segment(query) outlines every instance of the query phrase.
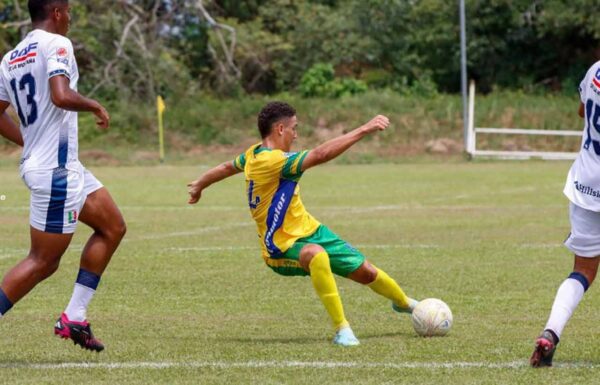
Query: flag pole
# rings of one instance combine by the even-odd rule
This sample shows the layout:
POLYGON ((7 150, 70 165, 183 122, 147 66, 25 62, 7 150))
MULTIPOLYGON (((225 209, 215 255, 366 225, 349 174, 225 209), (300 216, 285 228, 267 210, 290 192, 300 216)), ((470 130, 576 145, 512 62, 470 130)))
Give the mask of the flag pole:
POLYGON ((159 157, 160 163, 164 163, 165 154, 164 147, 164 134, 163 115, 165 108, 164 100, 159 94, 157 97, 157 102, 158 124, 159 146, 159 157))

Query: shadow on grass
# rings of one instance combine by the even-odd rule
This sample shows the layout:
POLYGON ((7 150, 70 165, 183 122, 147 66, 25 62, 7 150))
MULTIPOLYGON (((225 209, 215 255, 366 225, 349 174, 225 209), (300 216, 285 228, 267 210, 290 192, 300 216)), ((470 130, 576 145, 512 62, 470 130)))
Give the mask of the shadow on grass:
POLYGON ((240 338, 216 338, 216 340, 226 342, 234 342, 248 344, 254 344, 258 343, 263 344, 286 344, 307 345, 317 343, 327 339, 325 336, 321 337, 311 337, 299 336, 297 337, 288 337, 284 338, 278 337, 262 337, 240 338))
MULTIPOLYGON (((226 342, 234 342, 248 344, 258 343, 263 344, 287 344, 306 345, 323 342, 324 341, 330 341, 333 337, 333 333, 330 335, 325 335, 321 334, 311 337, 302 336, 294 337, 260 337, 238 338, 240 337, 230 338, 224 337, 216 338, 216 340, 226 342)), ((401 332, 377 333, 364 334, 355 332, 360 340, 375 340, 388 338, 417 339, 424 338, 418 336, 413 333, 401 332)))

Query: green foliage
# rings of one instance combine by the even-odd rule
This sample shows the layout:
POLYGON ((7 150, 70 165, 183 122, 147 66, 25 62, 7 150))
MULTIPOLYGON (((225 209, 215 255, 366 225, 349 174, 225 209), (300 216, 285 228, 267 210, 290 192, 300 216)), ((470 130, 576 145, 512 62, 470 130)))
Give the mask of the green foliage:
POLYGON ((247 0, 243 1, 235 0, 216 0, 215 5, 219 8, 218 11, 227 17, 235 18, 243 22, 254 19, 258 14, 260 7, 268 0, 247 0))
MULTIPOLYGON (((363 80, 371 88, 390 88, 404 94, 416 93, 457 92, 460 87, 460 65, 458 7, 457 2, 434 0, 250 0, 245 1, 219 0, 204 3, 212 18, 199 11, 195 2, 186 0, 152 1, 148 0, 114 1, 89 0, 84 2, 73 2, 72 38, 82 74, 80 88, 84 93, 95 91, 93 96, 106 99, 143 100, 150 102, 157 92, 182 98, 201 90, 222 96, 239 97, 245 93, 271 94, 297 89, 303 76, 317 63, 330 63, 338 76, 363 80), (235 35, 213 21, 234 28, 235 35)), ((570 89, 580 81, 587 67, 597 59, 596 47, 600 45, 600 21, 592 16, 597 8, 597 0, 549 1, 519 0, 466 0, 469 76, 477 81, 481 91, 488 92, 497 87, 534 91, 570 89)), ((5 52, 16 44, 28 30, 27 0, 0 0, 0 50, 5 52)), ((327 94, 337 94, 362 88, 361 84, 345 80, 331 87, 327 94)))
POLYGON ((206 24, 199 21, 196 16, 186 13, 181 15, 177 22, 178 25, 171 31, 167 40, 170 47, 175 48, 180 60, 185 66, 184 71, 187 69, 192 78, 198 78, 210 69, 210 60, 208 50, 208 42, 209 38, 206 24))
MULTIPOLYGON (((263 24, 263 20, 259 18, 245 23, 239 23, 234 19, 227 19, 223 21, 237 29, 237 43, 235 52, 236 62, 242 73, 239 87, 250 93, 258 92, 265 93, 271 93, 277 90, 276 78, 277 74, 275 63, 278 57, 286 55, 294 47, 280 36, 262 28, 263 24)), ((217 36, 211 34, 212 41, 216 42, 217 36)), ((213 73, 215 81, 218 77, 217 73, 213 73)))
POLYGON ((277 90, 283 91, 295 88, 298 84, 302 76, 309 68, 318 63, 331 63, 336 69, 340 69, 348 76, 359 76, 365 63, 370 63, 374 58, 371 53, 373 47, 370 37, 360 33, 355 23, 351 8, 347 6, 338 8, 322 4, 316 4, 305 1, 279 0, 274 0, 265 5, 260 11, 264 26, 268 30, 278 35, 292 47, 283 54, 274 58, 273 68, 276 72, 277 90))
POLYGON ((301 95, 305 97, 330 97, 337 98, 346 95, 353 95, 366 92, 368 88, 366 84, 360 80, 349 78, 335 79, 335 72, 332 65, 319 63, 313 66, 303 75, 298 88, 301 95))
POLYGON ((299 88, 298 88, 301 94, 306 97, 315 96, 329 96, 329 87, 334 81, 335 73, 332 65, 328 64, 316 64, 308 70, 303 76, 300 82, 299 88))

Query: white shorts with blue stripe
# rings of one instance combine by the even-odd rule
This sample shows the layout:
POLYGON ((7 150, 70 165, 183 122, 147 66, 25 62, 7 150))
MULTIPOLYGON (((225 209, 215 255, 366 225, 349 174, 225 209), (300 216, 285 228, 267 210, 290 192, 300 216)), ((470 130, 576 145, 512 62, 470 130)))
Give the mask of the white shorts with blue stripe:
POLYGON ((30 225, 37 230, 50 233, 65 234, 74 233, 78 220, 80 212, 88 195, 104 186, 92 174, 82 166, 75 168, 66 168, 60 167, 53 170, 31 170, 24 173, 22 177, 31 194, 30 205, 30 225))

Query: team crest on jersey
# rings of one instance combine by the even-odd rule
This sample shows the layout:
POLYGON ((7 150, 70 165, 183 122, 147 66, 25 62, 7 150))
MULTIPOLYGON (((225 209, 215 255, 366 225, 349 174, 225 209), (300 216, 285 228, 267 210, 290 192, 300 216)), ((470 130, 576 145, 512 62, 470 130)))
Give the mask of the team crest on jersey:
POLYGON ((596 73, 593 79, 592 78, 592 82, 596 88, 600 89, 600 67, 596 72, 596 73))
POLYGON ((69 224, 73 224, 77 222, 78 216, 77 210, 74 210, 67 212, 68 222, 69 224))

